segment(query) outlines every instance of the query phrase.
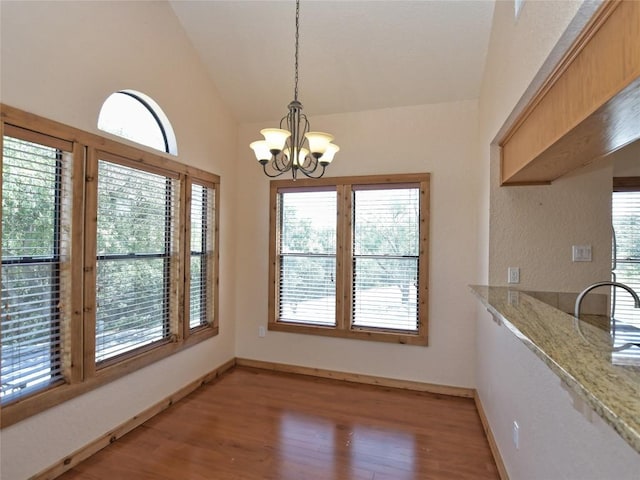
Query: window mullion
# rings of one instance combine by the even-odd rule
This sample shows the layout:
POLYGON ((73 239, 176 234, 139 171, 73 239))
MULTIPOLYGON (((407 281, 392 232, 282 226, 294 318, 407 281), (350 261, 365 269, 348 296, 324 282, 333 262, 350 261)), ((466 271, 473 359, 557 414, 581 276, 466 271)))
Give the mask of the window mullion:
POLYGON ((97 289, 96 285, 97 277, 97 228, 98 186, 97 182, 98 168, 98 152, 93 148, 89 148, 87 156, 85 190, 85 209, 86 215, 84 221, 85 242, 84 251, 84 287, 83 370, 84 378, 87 379, 95 376, 96 372, 95 356, 96 346, 96 323, 97 289))
POLYGON ((191 215, 190 215, 192 204, 192 185, 190 177, 184 177, 181 183, 180 198, 180 206, 179 219, 181 227, 182 239, 180 243, 182 247, 181 263, 179 277, 179 293, 178 295, 180 308, 178 314, 177 329, 176 333, 178 337, 184 339, 188 338, 190 331, 189 313, 190 311, 190 267, 191 263, 190 259, 191 245, 191 215))
POLYGON ((66 253, 62 252, 63 261, 68 262, 70 269, 70 283, 71 287, 70 300, 70 314, 65 323, 65 342, 67 342, 68 357, 64 359, 69 383, 73 384, 82 382, 84 375, 83 348, 83 275, 84 259, 82 255, 84 238, 85 206, 85 199, 83 195, 85 182, 86 146, 75 142, 73 148, 71 177, 63 187, 63 192, 67 190, 72 202, 67 202, 71 209, 71 214, 68 220, 71 227, 71 234, 68 242, 70 250, 66 253))
POLYGON ((351 190, 350 185, 337 185, 337 234, 336 257, 336 325, 338 330, 347 330, 350 328, 351 308, 351 267, 350 269, 352 251, 351 246, 352 238, 351 227, 352 223, 351 214, 352 207, 351 190))

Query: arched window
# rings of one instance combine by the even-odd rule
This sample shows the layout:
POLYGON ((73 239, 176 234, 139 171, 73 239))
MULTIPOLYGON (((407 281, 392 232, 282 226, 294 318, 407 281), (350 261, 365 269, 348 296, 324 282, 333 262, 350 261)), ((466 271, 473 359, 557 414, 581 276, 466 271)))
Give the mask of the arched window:
POLYGON ((168 119, 158 104, 149 97, 139 92, 131 90, 123 90, 111 94, 105 101, 101 109, 98 120, 98 129, 170 154, 177 155, 177 146, 174 132, 168 119))

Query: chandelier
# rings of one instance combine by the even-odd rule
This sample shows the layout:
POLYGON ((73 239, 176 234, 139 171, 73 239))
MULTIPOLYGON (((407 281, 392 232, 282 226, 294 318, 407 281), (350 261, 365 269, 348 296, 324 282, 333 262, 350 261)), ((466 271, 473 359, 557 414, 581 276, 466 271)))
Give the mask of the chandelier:
POLYGON ((303 107, 298 98, 298 61, 299 39, 299 0, 296 0, 295 31, 295 60, 294 99, 288 104, 288 113, 281 119, 279 128, 266 128, 259 131, 265 138, 251 143, 250 147, 254 152, 257 160, 261 164, 266 175, 273 178, 290 171, 295 181, 298 171, 311 178, 320 178, 339 150, 338 146, 332 143, 333 136, 323 132, 311 132, 309 123, 306 116, 302 111, 303 107))

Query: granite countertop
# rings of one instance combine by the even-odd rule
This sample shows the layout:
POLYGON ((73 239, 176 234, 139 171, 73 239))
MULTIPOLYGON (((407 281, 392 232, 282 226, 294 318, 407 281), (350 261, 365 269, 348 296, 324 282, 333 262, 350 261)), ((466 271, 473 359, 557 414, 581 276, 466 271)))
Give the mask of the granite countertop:
POLYGON ((502 287, 472 286, 471 289, 497 321, 501 322, 554 371, 568 388, 584 401, 622 436, 636 451, 640 454, 640 347, 635 346, 619 351, 613 349, 621 345, 619 338, 613 339, 610 331, 578 319, 524 292, 502 287))

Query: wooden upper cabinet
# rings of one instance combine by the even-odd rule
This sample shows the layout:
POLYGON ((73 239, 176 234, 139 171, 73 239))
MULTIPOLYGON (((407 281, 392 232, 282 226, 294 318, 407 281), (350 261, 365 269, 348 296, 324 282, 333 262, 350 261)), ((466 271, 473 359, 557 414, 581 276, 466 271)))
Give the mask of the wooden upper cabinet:
POLYGON ((548 183, 565 174, 640 138, 640 1, 630 0, 605 2, 513 126, 499 143, 502 148, 501 185, 520 185, 548 183))

